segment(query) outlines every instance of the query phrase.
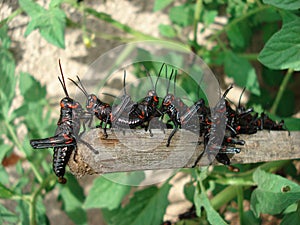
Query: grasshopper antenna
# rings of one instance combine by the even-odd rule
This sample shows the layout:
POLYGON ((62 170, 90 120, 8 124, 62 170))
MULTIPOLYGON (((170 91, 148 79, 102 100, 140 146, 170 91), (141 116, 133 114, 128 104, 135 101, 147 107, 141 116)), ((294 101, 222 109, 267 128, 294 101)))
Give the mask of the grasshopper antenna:
POLYGON ((176 96, 175 90, 176 88, 176 82, 177 74, 177 70, 175 71, 174 80, 174 88, 173 86, 174 92, 174 96, 176 96))
POLYGON ((246 87, 244 87, 241 93, 238 104, 238 108, 240 108, 241 104, 241 100, 244 93, 246 89, 246 87))
MULTIPOLYGON (((170 82, 174 73, 174 69, 172 68, 171 74, 169 79, 167 89, 167 94, 169 92, 170 84, 170 82)), ((167 72, 167 71, 166 70, 166 72, 167 72)))
POLYGON ((101 94, 115 98, 120 99, 120 97, 114 95, 109 93, 104 92, 101 94))
POLYGON ((127 95, 126 89, 125 85, 126 87, 126 70, 124 70, 123 82, 124 94, 125 95, 127 95))
POLYGON ((157 84, 160 76, 163 68, 165 65, 165 63, 163 63, 159 71, 157 79, 156 78, 155 86, 154 87, 156 92, 156 90, 157 84))
POLYGON ((225 98, 229 91, 233 88, 233 84, 231 84, 226 90, 223 95, 223 98, 225 98))
MULTIPOLYGON (((88 96, 88 93, 85 88, 80 79, 78 75, 77 77, 78 81, 81 87, 82 92, 87 96, 88 96)), ((78 87, 79 87, 79 86, 78 85, 78 87)))
POLYGON ((70 78, 68 78, 71 82, 77 86, 84 94, 87 98, 88 96, 88 94, 81 81, 79 77, 77 75, 77 78, 79 83, 78 85, 75 81, 70 78))
POLYGON ((59 65, 60 71, 62 78, 62 80, 58 75, 58 78, 63 88, 64 92, 67 97, 69 97, 69 94, 68 94, 65 82, 64 75, 63 73, 61 63, 59 58, 59 65))
POLYGON ((144 69, 146 72, 148 78, 149 76, 149 80, 150 79, 153 90, 155 90, 155 87, 153 81, 149 72, 145 66, 146 65, 142 64, 144 68, 144 69))

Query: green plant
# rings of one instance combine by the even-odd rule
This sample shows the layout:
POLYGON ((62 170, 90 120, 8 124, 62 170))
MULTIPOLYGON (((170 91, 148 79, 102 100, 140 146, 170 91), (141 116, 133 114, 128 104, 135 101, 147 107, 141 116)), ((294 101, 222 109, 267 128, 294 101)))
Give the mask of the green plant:
MULTIPOLYGON (((10 50, 10 38, 8 34, 9 23, 22 12, 31 17, 24 35, 29 35, 33 30, 38 29, 42 37, 52 44, 60 48, 65 48, 65 28, 82 29, 83 43, 88 47, 93 45, 91 36, 123 42, 142 40, 159 40, 151 35, 145 34, 115 20, 108 14, 99 12, 85 4, 70 0, 52 0, 46 10, 32 0, 19 0, 19 7, 11 15, 0 22, 0 72, 1 76, 0 91, 0 134, 0 161, 10 156, 14 148, 18 149, 24 157, 15 164, 16 176, 13 180, 4 167, 0 167, 0 198, 16 203, 14 209, 8 209, 5 204, 0 204, 0 221, 5 224, 47 224, 48 220, 42 199, 55 188, 59 188, 59 197, 63 204, 62 208, 76 224, 87 224, 86 210, 90 208, 101 208, 104 216, 109 224, 161 224, 168 201, 167 197, 171 186, 168 179, 159 187, 151 186, 135 192, 126 205, 122 202, 133 188, 108 181, 102 177, 96 178, 88 196, 84 195, 83 190, 74 177, 69 176, 67 186, 56 185, 56 180, 51 170, 51 164, 46 158, 52 151, 35 151, 28 145, 29 138, 49 137, 54 133, 55 122, 50 116, 51 110, 46 100, 46 89, 28 73, 15 74, 15 59, 10 50), (105 22, 130 36, 125 38, 97 31, 87 26, 86 18, 94 18, 105 22), (60 4, 67 4, 82 14, 83 18, 79 23, 72 21, 62 9, 60 4), (13 103, 16 101, 16 87, 20 90, 22 101, 17 108, 13 103), (20 137, 17 130, 24 125, 29 136, 20 137), (24 163, 31 165, 25 170, 24 163)), ((293 80, 297 80, 297 73, 300 69, 300 31, 299 2, 286 0, 279 1, 207 0, 188 1, 182 5, 172 0, 165 1, 155 0, 154 11, 167 10, 171 24, 160 24, 159 30, 164 39, 190 49, 200 56, 213 68, 222 67, 226 75, 233 78, 236 84, 247 89, 251 94, 248 105, 259 111, 268 110, 275 119, 283 117, 289 130, 300 130, 300 120, 292 117, 296 110, 295 89, 292 89, 293 80), (220 14, 225 14, 228 19, 227 23, 222 29, 212 32, 205 45, 197 43, 199 36, 203 34, 220 14), (183 31, 190 29, 192 33, 192 39, 182 35, 183 31), (200 21, 205 26, 199 28, 200 21)), ((220 208, 226 206, 226 210, 238 214, 240 224, 260 224, 263 218, 259 218, 260 213, 270 214, 281 220, 281 224, 299 224, 299 185, 278 175, 270 174, 279 170, 299 182, 299 177, 296 172, 295 164, 300 162, 296 161, 282 161, 248 165, 238 165, 241 171, 237 174, 228 171, 221 166, 217 166, 210 172, 206 168, 191 170, 182 170, 192 178, 185 186, 184 192, 187 199, 195 204, 198 218, 177 222, 177 224, 226 224, 223 213, 218 212, 220 208), (250 202, 251 210, 244 211, 243 200, 250 202), (237 208, 230 207, 230 203, 237 202, 237 208), (208 197, 208 191, 212 193, 212 197, 208 197)), ((187 85, 183 87, 192 95, 196 96, 197 91, 187 85)), ((124 179, 136 179, 136 173, 123 175, 124 179)), ((144 176, 139 176, 137 181, 142 181, 144 176)))

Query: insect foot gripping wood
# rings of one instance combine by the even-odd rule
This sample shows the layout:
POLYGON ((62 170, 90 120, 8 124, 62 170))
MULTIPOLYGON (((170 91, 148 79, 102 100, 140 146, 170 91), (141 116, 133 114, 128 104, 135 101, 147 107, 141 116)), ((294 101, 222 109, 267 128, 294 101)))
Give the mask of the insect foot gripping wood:
POLYGON ((77 142, 79 134, 81 123, 80 121, 84 115, 84 111, 80 103, 70 98, 67 90, 63 73, 61 65, 59 60, 59 65, 62 78, 58 77, 64 91, 65 96, 60 102, 60 117, 57 123, 57 128, 54 136, 48 138, 31 140, 30 143, 33 148, 38 149, 49 148, 53 147, 53 170, 58 178, 58 182, 63 184, 67 181, 64 177, 65 172, 65 168, 71 156, 72 152, 76 152, 77 148, 77 142))

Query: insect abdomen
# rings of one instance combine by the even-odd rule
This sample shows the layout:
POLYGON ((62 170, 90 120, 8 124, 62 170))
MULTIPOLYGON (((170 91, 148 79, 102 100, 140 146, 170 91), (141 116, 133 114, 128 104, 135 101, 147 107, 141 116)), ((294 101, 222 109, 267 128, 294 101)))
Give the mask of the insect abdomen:
POLYGON ((67 180, 64 178, 65 170, 67 164, 70 158, 72 151, 77 147, 75 146, 66 146, 64 147, 58 147, 54 148, 53 161, 53 170, 54 172, 58 178, 59 183, 66 183, 67 180))

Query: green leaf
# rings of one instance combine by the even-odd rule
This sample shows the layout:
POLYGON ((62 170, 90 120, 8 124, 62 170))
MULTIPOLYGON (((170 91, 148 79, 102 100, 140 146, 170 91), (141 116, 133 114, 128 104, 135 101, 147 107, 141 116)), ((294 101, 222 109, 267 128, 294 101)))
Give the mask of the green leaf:
POLYGON ((7 50, 2 48, 1 50, 0 48, 0 75, 1 79, 0 86, 0 102, 8 102, 9 106, 12 101, 12 100, 15 95, 15 89, 16 83, 15 74, 15 62, 13 57, 11 53, 7 50))
POLYGON ((1 183, 0 184, 0 198, 8 199, 14 196, 15 194, 14 192, 6 187, 1 183))
POLYGON ((24 104, 12 112, 10 119, 10 120, 14 120, 16 118, 26 115, 28 112, 28 107, 27 103, 25 106, 24 104))
POLYGON ((33 0, 19 0, 19 3, 21 7, 30 17, 34 17, 37 13, 38 14, 42 12, 43 12, 47 11, 33 0))
POLYGON ((161 10, 162 10, 174 1, 175 0, 155 0, 153 10, 155 12, 161 10))
POLYGON ((98 177, 100 178, 95 179, 92 187, 83 206, 83 207, 87 209, 90 208, 106 208, 110 210, 117 208, 121 203, 123 199, 130 191, 131 187, 129 186, 123 185, 116 183, 113 182, 103 177, 98 177))
MULTIPOLYGON (((283 213, 284 214, 286 214, 291 213, 296 211, 298 207, 298 202, 293 204, 292 204, 285 209, 283 213)), ((297 176, 298 175, 294 176, 297 177, 297 176)), ((292 165, 287 165, 290 166, 292 165)), ((291 174, 293 174, 292 172, 291 174)), ((297 171, 296 172, 297 174, 297 171)))
POLYGON ((218 11, 214 10, 205 10, 203 13, 203 15, 202 20, 204 24, 206 27, 213 23, 215 19, 218 14, 218 11))
POLYGON ((194 10, 195 12, 194 5, 192 4, 183 4, 185 5, 176 6, 170 9, 169 16, 172 22, 181 26, 184 27, 188 26, 193 24, 194 16, 194 10))
POLYGON ((18 219, 17 215, 13 212, 10 211, 2 205, 0 203, 0 224, 17 224, 18 220, 18 219))
POLYGON ((123 225, 142 225, 140 224, 146 225, 161 224, 166 208, 168 205, 168 194, 171 187, 167 182, 162 187, 158 188, 154 186, 135 192, 134 196, 130 200, 130 201, 124 208, 120 209, 116 215, 111 219, 112 223, 110 224, 123 225))
POLYGON ((241 57, 237 55, 233 52, 228 50, 225 54, 225 60, 224 64, 225 68, 225 73, 230 77, 234 78, 235 83, 240 86, 245 88, 251 92, 256 95, 260 95, 260 92, 258 80, 256 75, 255 70, 248 60, 241 57))
POLYGON ((270 86, 277 87, 279 87, 282 82, 284 75, 281 70, 271 70, 266 67, 263 67, 262 70, 262 75, 261 73, 264 83, 265 83, 270 86))
MULTIPOLYGON (((18 175, 23 176, 25 173, 24 169, 21 164, 20 159, 16 164, 16 171, 18 175)), ((24 186, 27 184, 28 184, 29 178, 27 177, 21 177, 20 179, 19 177, 17 184, 23 187, 24 186)))
POLYGON ((59 6, 65 1, 63 0, 51 0, 50 5, 49 3, 49 8, 61 7, 59 6))
POLYGON ((281 225, 293 225, 300 224, 300 219, 299 212, 296 211, 296 212, 289 213, 284 216, 280 224, 281 225))
POLYGON ((295 106, 295 93, 290 90, 285 90, 279 103, 277 111, 278 116, 285 117, 291 116, 294 114, 295 106))
POLYGON ((65 48, 64 37, 65 28, 66 24, 66 16, 64 12, 57 7, 50 7, 48 11, 37 4, 29 0, 19 0, 20 5, 23 10, 31 17, 31 21, 29 23, 25 32, 25 36, 28 36, 33 30, 38 29, 42 37, 43 37, 50 43, 56 46, 61 48, 65 48))
POLYGON ((92 187, 86 200, 84 204, 84 208, 107 208, 108 210, 112 210, 118 208, 121 204, 124 197, 131 191, 131 187, 123 184, 127 184, 138 185, 145 177, 144 172, 138 171, 137 172, 125 173, 117 173, 107 174, 95 179, 92 187), (120 183, 112 182, 114 181, 118 181, 120 183))
POLYGON ((290 11, 282 10, 279 12, 282 19, 283 24, 288 24, 286 23, 292 22, 296 20, 298 20, 298 16, 290 11))
POLYGON ((198 218, 196 219, 186 219, 180 220, 177 222, 173 224, 175 225, 192 225, 207 224, 205 223, 207 222, 202 220, 198 218))
POLYGON ((251 210, 249 210, 243 213, 243 223, 241 224, 254 225, 259 225, 261 224, 261 220, 260 219, 255 217, 255 216, 251 210))
POLYGON ((10 177, 8 173, 7 172, 4 167, 0 167, 0 171, 1 183, 7 185, 9 184, 9 177, 10 177))
POLYGON ((229 0, 226 9, 227 14, 231 16, 231 18, 238 18, 242 16, 250 8, 252 4, 255 4, 255 2, 249 2, 242 0, 229 0))
POLYGON ((55 131, 55 125, 54 120, 49 117, 50 111, 47 111, 47 113, 45 116, 45 109, 44 105, 40 102, 28 102, 26 103, 29 112, 36 112, 34 113, 27 113, 25 114, 24 123, 26 124, 28 131, 33 138, 38 138, 46 136, 53 135, 55 131))
POLYGON ((273 35, 268 41, 259 55, 258 58, 259 61, 266 66, 272 69, 279 69, 281 70, 290 68, 299 71, 300 67, 299 60, 300 62, 300 17, 298 19, 283 25, 282 29, 273 35))
POLYGON ((62 199, 63 203, 63 209, 67 214, 72 221, 76 224, 87 224, 87 218, 85 210, 84 211, 82 207, 84 200, 84 195, 83 190, 78 183, 74 176, 67 176, 68 181, 67 185, 59 185, 60 192, 59 197, 62 199))
POLYGON ((105 208, 102 208, 101 211, 103 217, 106 223, 107 224, 111 225, 114 224, 113 221, 115 218, 117 213, 121 210, 123 209, 120 207, 118 208, 113 210, 109 210, 105 208))
POLYGON ((5 24, 1 27, 0 28, 0 40, 1 40, 0 44, 0 48, 9 49, 11 43, 10 36, 9 38, 7 31, 8 33, 8 26, 9 25, 5 24))
POLYGON ((23 95, 25 102, 36 102, 40 100, 45 99, 46 95, 46 88, 41 86, 40 82, 39 82, 31 75, 27 73, 21 73, 20 76, 20 85, 19 85, 22 96, 23 95))
POLYGON ((263 3, 273 5, 273 6, 287 10, 296 10, 300 8, 300 1, 296 0, 263 0, 263 3))
POLYGON ((5 157, 7 153, 11 151, 13 148, 13 146, 11 145, 9 145, 1 143, 0 146, 1 151, 0 152, 0 161, 1 163, 4 157, 5 157))
POLYGON ((184 192, 186 199, 193 203, 194 199, 195 189, 195 185, 194 187, 193 183, 186 183, 184 186, 184 192))
POLYGON ((285 117, 284 122, 288 130, 291 131, 295 130, 296 131, 298 130, 299 132, 300 128, 300 120, 299 118, 295 118, 289 117, 291 118, 286 118, 285 117))
POLYGON ((205 192, 207 191, 203 188, 202 187, 200 191, 197 187, 195 193, 194 198, 194 202, 196 207, 197 215, 200 216, 202 207, 205 209, 207 215, 207 219, 211 225, 212 224, 225 225, 227 224, 218 213, 212 206, 205 192))
POLYGON ((176 32, 174 28, 172 26, 168 25, 160 24, 159 26, 159 30, 160 34, 166 37, 172 38, 176 36, 176 32))
POLYGON ((25 33, 25 36, 28 36, 31 32, 31 31, 35 29, 39 29, 41 36, 45 38, 48 42, 56 46, 61 48, 65 48, 65 42, 64 38, 66 21, 66 17, 64 11, 54 8, 44 13, 42 13, 34 17, 30 22, 25 33))
POLYGON ((248 24, 247 21, 246 22, 242 22, 237 25, 235 24, 229 27, 229 29, 226 29, 226 32, 228 37, 230 41, 230 45, 234 48, 236 48, 243 49, 247 47, 250 41, 251 36, 252 34, 251 29, 248 24))
POLYGON ((45 205, 44 205, 42 196, 38 196, 36 203, 36 219, 37 224, 50 224, 49 220, 46 213, 47 213, 45 205))
POLYGON ((253 192, 251 196, 251 208, 257 218, 261 213, 276 214, 280 213, 286 208, 290 205, 300 200, 300 186, 297 184, 287 179, 280 176, 268 173, 258 168, 253 175, 253 180, 257 183, 258 187, 253 192))
POLYGON ((19 200, 18 202, 17 200, 18 204, 16 207, 16 212, 18 212, 18 216, 20 221, 23 222, 20 224, 25 225, 30 225, 30 217, 29 213, 30 211, 28 209, 28 204, 27 202, 23 200, 19 200))
POLYGON ((262 39, 263 43, 266 43, 278 30, 278 26, 274 26, 274 23, 266 23, 264 26, 264 28, 262 32, 262 39))
POLYGON ((253 16, 253 21, 251 18, 251 20, 255 25, 260 26, 261 26, 261 23, 264 23, 264 26, 268 23, 274 27, 275 28, 278 26, 273 26, 275 25, 270 23, 275 22, 282 20, 281 19, 279 12, 276 9, 272 8, 267 8, 257 13, 253 16))

